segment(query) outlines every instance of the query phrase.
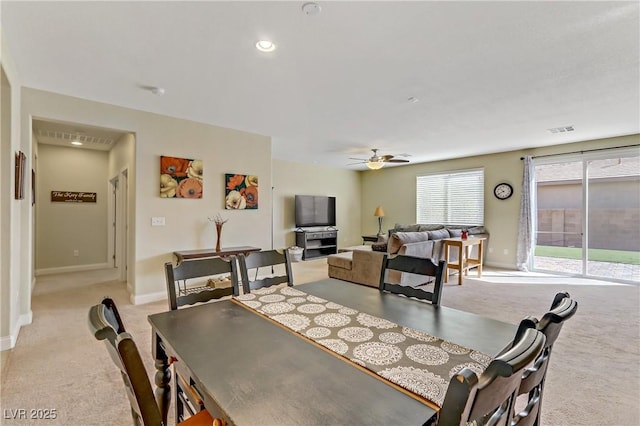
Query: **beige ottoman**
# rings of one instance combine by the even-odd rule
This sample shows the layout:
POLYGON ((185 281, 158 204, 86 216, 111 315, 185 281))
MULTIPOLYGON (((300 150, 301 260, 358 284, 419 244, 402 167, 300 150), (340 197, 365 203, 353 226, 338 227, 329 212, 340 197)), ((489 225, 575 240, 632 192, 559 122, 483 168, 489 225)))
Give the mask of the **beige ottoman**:
POLYGON ((348 247, 340 249, 339 253, 327 256, 328 272, 329 277, 343 280, 375 287, 379 286, 380 273, 382 265, 382 260, 385 253, 381 252, 372 251, 370 246, 360 246, 348 247))

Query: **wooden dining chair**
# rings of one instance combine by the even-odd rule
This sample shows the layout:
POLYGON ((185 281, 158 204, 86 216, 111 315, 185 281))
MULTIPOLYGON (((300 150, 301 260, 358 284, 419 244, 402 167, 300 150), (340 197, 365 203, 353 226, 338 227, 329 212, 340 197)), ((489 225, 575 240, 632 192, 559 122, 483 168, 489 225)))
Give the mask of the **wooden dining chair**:
POLYGON ((512 348, 492 360, 488 366, 479 376, 469 368, 464 368, 451 378, 442 406, 436 417, 427 421, 426 425, 495 425, 508 426, 511 422, 513 410, 513 404, 516 397, 524 369, 532 364, 543 348, 546 336, 536 330, 528 328, 512 348))
POLYGON ((446 270, 446 262, 442 259, 437 265, 430 259, 420 258, 411 256, 399 255, 392 257, 384 255, 381 269, 379 287, 380 291, 387 291, 397 294, 429 301, 437 307, 440 303, 445 272, 446 270), (433 291, 429 291, 417 287, 388 282, 388 272, 392 270, 425 276, 425 284, 433 280, 434 286, 433 291))
MULTIPOLYGON (((130 334, 126 332, 114 301, 110 298, 106 298, 99 304, 91 307, 89 311, 89 328, 97 340, 103 340, 112 360, 120 370, 130 404, 133 421, 134 425, 155 426, 163 425, 162 416, 154 395, 145 367, 135 343, 130 334)), ((214 421, 208 411, 202 410, 179 424, 183 426, 189 426, 212 425, 214 421)))
POLYGON ((288 250, 283 250, 268 250, 239 255, 239 261, 243 290, 245 294, 259 288, 268 287, 286 282, 288 286, 293 286, 293 279, 290 255, 288 250), (266 277, 259 278, 260 268, 270 267, 271 268, 266 277), (251 280, 249 274, 255 268, 255 278, 251 280), (277 267, 279 272, 274 272, 277 267))
POLYGON ((204 302, 228 296, 239 294, 239 285, 236 259, 234 255, 226 258, 217 257, 198 259, 186 260, 175 266, 170 262, 165 263, 165 273, 169 304, 170 310, 175 310, 181 306, 204 302), (223 287, 212 287, 207 284, 210 277, 228 274, 231 285, 223 287), (188 280, 199 280, 198 286, 190 286, 188 280))
POLYGON ((518 395, 526 399, 526 405, 518 411, 513 420, 512 425, 524 426, 539 425, 543 393, 549 361, 553 346, 563 326, 564 322, 573 316, 577 311, 578 303, 566 292, 560 292, 555 295, 549 311, 539 321, 534 317, 528 317, 521 321, 517 332, 516 339, 528 329, 536 329, 545 335, 546 341, 543 350, 533 364, 524 370, 522 380, 519 388, 518 395))

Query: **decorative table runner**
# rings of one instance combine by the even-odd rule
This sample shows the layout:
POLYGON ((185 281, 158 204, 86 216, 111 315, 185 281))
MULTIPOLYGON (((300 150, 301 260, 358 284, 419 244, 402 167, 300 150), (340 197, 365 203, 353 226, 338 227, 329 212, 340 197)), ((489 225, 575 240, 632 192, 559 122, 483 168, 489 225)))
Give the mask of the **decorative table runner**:
POLYGON ((254 289, 252 293, 234 297, 237 301, 334 352, 371 371, 393 383, 428 400, 441 407, 451 377, 467 366, 479 375, 491 361, 490 356, 435 337, 421 331, 399 325, 387 320, 373 316, 303 292, 291 287, 254 289))

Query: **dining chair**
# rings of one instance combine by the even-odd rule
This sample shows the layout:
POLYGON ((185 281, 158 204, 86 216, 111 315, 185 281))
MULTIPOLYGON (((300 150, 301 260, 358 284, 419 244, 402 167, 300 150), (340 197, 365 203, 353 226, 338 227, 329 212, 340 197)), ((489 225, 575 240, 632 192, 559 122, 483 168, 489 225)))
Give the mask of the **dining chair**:
POLYGON ((283 283, 287 283, 288 286, 293 286, 293 278, 290 255, 288 250, 283 250, 277 249, 257 252, 251 252, 246 255, 242 254, 238 255, 243 289, 244 293, 249 293, 253 290, 283 283), (265 277, 259 278, 260 268, 264 267, 270 267, 272 272, 265 277), (250 280, 249 271, 255 269, 255 276, 254 280, 250 280), (279 272, 274 272, 276 267, 279 272))
POLYGON ((392 257, 384 255, 381 269, 379 285, 379 290, 416 298, 429 301, 435 306, 439 306, 441 297, 444 278, 444 274, 446 270, 446 261, 442 260, 436 265, 431 259, 421 258, 411 256, 399 255, 392 257), (428 291, 417 287, 388 282, 388 271, 392 270, 425 276, 425 284, 433 280, 434 284, 433 291, 428 291))
POLYGON ((513 410, 513 404, 516 397, 524 369, 531 364, 541 352, 546 338, 542 333, 534 329, 527 329, 514 346, 510 349, 492 360, 484 371, 479 376, 469 368, 464 368, 451 378, 442 406, 436 417, 426 422, 427 425, 495 425, 508 426, 511 421, 513 410))
POLYGON ((185 260, 174 266, 172 262, 165 263, 165 273, 169 304, 170 310, 175 310, 179 307, 239 294, 239 284, 236 260, 235 256, 223 258, 219 257, 185 260), (230 281, 230 286, 220 287, 212 287, 207 284, 209 277, 228 274, 230 281), (196 279, 200 281, 197 286, 190 286, 188 280, 196 279))
MULTIPOLYGON (((155 426, 163 425, 162 416, 158 406, 142 359, 135 343, 130 334, 126 332, 114 301, 106 297, 100 304, 92 306, 89 311, 89 328, 97 340, 103 340, 111 358, 120 370, 130 404, 133 421, 134 425, 155 426)), ((211 426, 215 421, 207 410, 202 410, 179 424, 183 426, 193 426, 206 425, 211 426)), ((218 419, 219 424, 223 419, 218 419)))
POLYGON ((516 339, 528 329, 536 329, 545 335, 546 341, 543 350, 533 364, 524 370, 518 393, 521 399, 525 399, 524 408, 518 409, 511 425, 526 426, 539 425, 543 393, 549 361, 553 346, 563 326, 564 322, 570 318, 576 313, 578 305, 566 291, 555 294, 550 310, 538 321, 535 317, 527 317, 521 321, 516 335, 516 339))

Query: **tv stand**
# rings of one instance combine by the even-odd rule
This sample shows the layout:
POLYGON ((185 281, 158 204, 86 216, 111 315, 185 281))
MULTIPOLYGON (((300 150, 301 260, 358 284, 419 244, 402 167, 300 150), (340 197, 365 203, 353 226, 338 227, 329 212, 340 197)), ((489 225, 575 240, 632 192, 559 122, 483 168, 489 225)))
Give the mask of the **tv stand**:
POLYGON ((332 230, 314 231, 296 230, 296 246, 303 248, 303 260, 326 256, 337 253, 337 237, 338 229, 332 230))

